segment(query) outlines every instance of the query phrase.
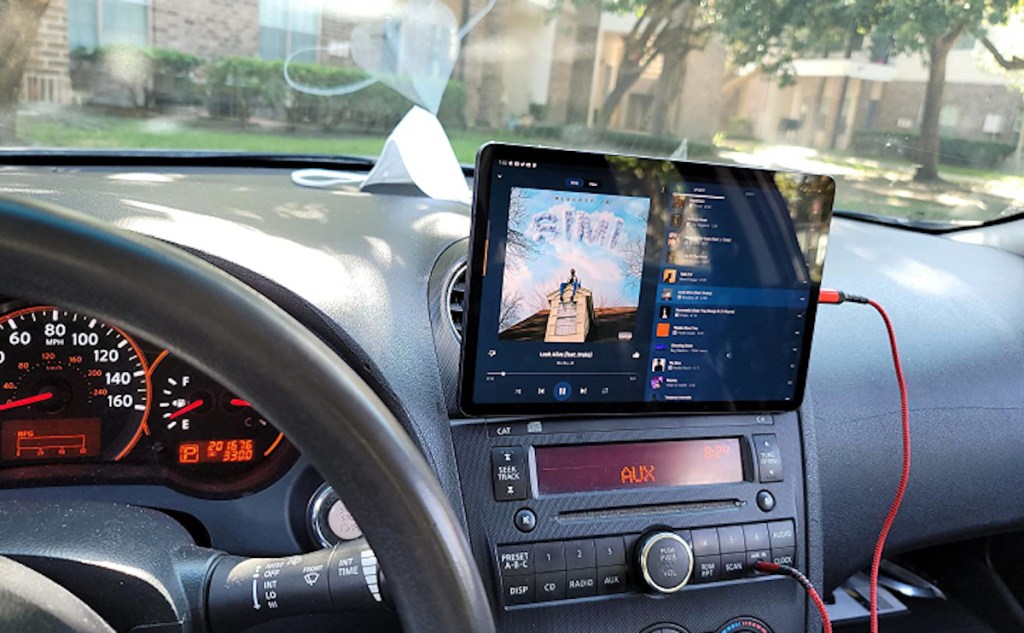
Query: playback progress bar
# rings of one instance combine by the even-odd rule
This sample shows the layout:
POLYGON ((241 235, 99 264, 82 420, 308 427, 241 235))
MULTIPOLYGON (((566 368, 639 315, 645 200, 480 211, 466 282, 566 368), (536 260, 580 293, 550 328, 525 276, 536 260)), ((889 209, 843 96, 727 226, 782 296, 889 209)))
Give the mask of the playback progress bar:
POLYGON ((490 371, 485 374, 490 377, 513 377, 524 376, 543 377, 547 376, 556 377, 587 376, 615 376, 634 377, 638 374, 634 372, 526 372, 504 371, 490 371))

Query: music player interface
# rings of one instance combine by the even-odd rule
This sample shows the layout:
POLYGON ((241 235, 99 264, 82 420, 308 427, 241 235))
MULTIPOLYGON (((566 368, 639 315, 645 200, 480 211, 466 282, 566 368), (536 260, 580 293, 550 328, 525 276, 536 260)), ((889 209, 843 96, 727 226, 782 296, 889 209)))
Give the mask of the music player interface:
POLYGON ((820 271, 827 222, 829 178, 777 174, 762 183, 687 181, 671 162, 637 159, 618 165, 609 157, 609 168, 576 168, 532 162, 498 160, 492 171, 473 392, 476 403, 665 402, 785 402, 793 399, 805 344, 808 304, 820 271))

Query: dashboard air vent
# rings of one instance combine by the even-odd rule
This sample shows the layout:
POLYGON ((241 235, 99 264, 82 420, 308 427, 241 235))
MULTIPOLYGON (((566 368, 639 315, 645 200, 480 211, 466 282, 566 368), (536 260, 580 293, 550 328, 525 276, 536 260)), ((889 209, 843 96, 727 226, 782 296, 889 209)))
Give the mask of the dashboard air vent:
POLYGON ((457 266, 450 278, 446 296, 446 303, 451 326, 457 338, 461 341, 463 329, 465 301, 467 288, 466 283, 467 266, 463 263, 457 266))

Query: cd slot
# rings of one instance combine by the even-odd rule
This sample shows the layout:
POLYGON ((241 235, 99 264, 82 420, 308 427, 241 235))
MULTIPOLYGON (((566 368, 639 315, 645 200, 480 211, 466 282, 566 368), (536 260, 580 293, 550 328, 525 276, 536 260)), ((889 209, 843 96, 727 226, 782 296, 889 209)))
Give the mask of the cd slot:
POLYGON ((605 520, 628 519, 641 517, 646 518, 701 514, 705 513, 738 510, 744 505, 738 498, 712 501, 645 505, 641 506, 626 506, 588 510, 582 510, 564 511, 559 513, 557 519, 561 523, 587 522, 598 520, 605 520))

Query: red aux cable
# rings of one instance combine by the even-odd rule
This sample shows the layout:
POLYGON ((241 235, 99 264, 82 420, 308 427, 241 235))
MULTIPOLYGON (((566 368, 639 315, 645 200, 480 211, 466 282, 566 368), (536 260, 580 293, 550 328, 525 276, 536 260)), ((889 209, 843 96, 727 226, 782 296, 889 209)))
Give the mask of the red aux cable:
POLYGON ((783 575, 792 578, 802 585, 810 598, 814 603, 818 610, 823 624, 823 629, 824 633, 832 633, 832 626, 825 603, 815 589, 812 583, 803 573, 792 567, 768 561, 761 560, 755 563, 755 570, 766 574, 783 575))
MULTIPOLYGON (((902 452, 902 465, 899 483, 874 547, 870 575, 870 633, 878 633, 878 576, 885 543, 901 506, 909 480, 911 453, 908 396, 893 325, 884 308, 876 301, 860 296, 847 294, 836 290, 822 289, 819 294, 819 304, 837 305, 846 302, 870 305, 879 313, 887 330, 901 402, 902 452)), ((825 605, 807 578, 797 570, 784 565, 761 561, 755 565, 756 570, 766 573, 790 576, 802 584, 820 612, 825 633, 831 633, 832 629, 825 605)))

